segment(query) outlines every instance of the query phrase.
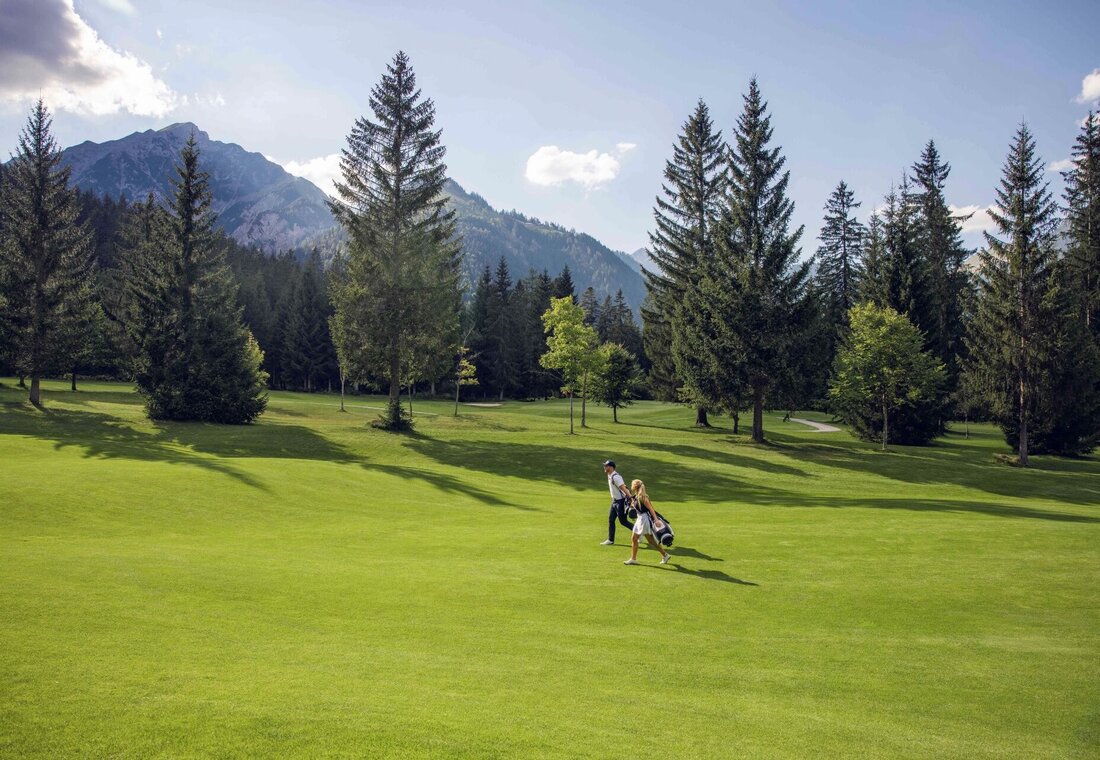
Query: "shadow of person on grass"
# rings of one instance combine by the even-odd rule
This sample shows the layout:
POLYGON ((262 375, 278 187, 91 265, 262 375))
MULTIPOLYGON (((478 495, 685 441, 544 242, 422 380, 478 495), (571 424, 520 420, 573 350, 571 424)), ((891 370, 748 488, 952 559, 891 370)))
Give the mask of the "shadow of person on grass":
POLYGON ((714 562, 724 562, 725 559, 708 555, 693 548, 685 547, 677 545, 670 550, 674 557, 689 557, 714 562))
POLYGON ((664 566, 658 565, 651 566, 645 565, 657 570, 672 571, 706 580, 710 580, 739 585, 759 587, 757 583, 737 578, 717 570, 702 570, 692 569, 676 563, 674 554, 673 560, 669 564, 664 566))

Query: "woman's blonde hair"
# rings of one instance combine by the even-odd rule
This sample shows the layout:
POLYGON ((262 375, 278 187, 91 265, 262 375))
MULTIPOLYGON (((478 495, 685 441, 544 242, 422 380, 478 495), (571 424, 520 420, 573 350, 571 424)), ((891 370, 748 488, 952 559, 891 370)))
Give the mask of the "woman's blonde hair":
POLYGON ((649 500, 644 482, 639 479, 636 479, 631 482, 631 489, 635 496, 644 500, 649 500))

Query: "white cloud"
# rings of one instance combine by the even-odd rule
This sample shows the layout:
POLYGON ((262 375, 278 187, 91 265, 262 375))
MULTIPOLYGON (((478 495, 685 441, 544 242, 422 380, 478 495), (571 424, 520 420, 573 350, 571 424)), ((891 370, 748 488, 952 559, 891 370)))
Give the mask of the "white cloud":
MULTIPOLYGON (((1077 121, 1077 126, 1080 128, 1084 128, 1089 117, 1086 116, 1077 121)), ((1094 113, 1092 116, 1094 123, 1100 126, 1100 113, 1094 113)))
POLYGON ((1100 68, 1097 68, 1083 78, 1080 94, 1076 98, 1076 102, 1081 103, 1087 103, 1096 101, 1100 101, 1100 68))
POLYGON ((637 146, 631 143, 618 143, 615 155, 593 149, 585 153, 578 153, 562 149, 555 145, 542 146, 529 157, 526 164, 525 176, 528 181, 541 186, 559 186, 568 182, 576 183, 589 190, 598 189, 616 178, 621 168, 620 157, 637 146))
POLYGON ((988 212, 995 207, 991 205, 984 207, 976 205, 958 206, 950 205, 949 209, 954 217, 969 217, 961 221, 961 230, 964 234, 985 232, 997 226, 988 212))
POLYGON ((1066 171, 1072 168, 1074 164, 1073 160, 1069 158, 1050 163, 1047 167, 1047 170, 1051 172, 1061 172, 1066 171))
POLYGON ((162 40, 163 38, 163 33, 161 29, 157 28, 155 31, 156 36, 158 40, 162 40))
POLYGON ((307 160, 303 162, 291 161, 283 164, 284 169, 292 175, 302 177, 312 182, 331 197, 336 197, 335 182, 341 178, 340 167, 341 153, 327 155, 307 160))
POLYGON ((136 10, 130 0, 100 0, 101 4, 115 11, 129 15, 134 15, 136 10))
POLYGON ((155 76, 149 64, 127 52, 114 49, 101 40, 96 32, 76 12, 72 0, 5 0, 4 12, 0 16, 0 101, 21 103, 35 100, 40 96, 53 108, 82 114, 103 115, 125 111, 141 116, 164 117, 182 100, 167 84, 155 76))

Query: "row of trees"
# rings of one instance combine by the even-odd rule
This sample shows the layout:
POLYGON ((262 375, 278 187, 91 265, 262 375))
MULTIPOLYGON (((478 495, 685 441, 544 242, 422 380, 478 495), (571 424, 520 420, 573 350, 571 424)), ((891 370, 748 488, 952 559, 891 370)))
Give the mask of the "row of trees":
POLYGON ((931 141, 864 226, 855 214, 860 204, 843 181, 828 199, 819 248, 812 262, 799 260, 801 229, 791 229, 792 204, 786 193, 789 177, 780 149, 772 145, 771 120, 755 80, 728 143, 714 126, 701 100, 679 134, 655 208, 650 253, 658 266, 645 272, 649 294, 643 313, 650 387, 658 397, 694 403, 699 424, 707 424, 707 409, 732 414, 736 430, 741 411, 753 410, 752 439, 764 441, 763 408, 827 405, 866 439, 922 444, 943 433, 954 413, 987 413, 999 422, 1025 465, 1029 450, 1074 454, 1090 450, 1100 437, 1100 370, 1096 322, 1100 275, 1100 132, 1094 117, 1085 120, 1066 179, 1066 207, 1059 210, 1043 180, 1044 167, 1026 125, 1020 128, 1009 151, 993 217, 997 229, 970 268, 959 217, 951 212, 944 191, 951 170, 931 141))

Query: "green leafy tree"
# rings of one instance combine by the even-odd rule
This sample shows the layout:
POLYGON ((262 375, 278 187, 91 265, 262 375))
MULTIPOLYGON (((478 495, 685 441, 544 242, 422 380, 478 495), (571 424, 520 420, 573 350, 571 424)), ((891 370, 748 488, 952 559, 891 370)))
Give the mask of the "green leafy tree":
POLYGON ((711 355, 718 368, 740 366, 740 371, 726 373, 729 379, 719 382, 719 396, 736 397, 747 385, 753 410, 752 439, 758 443, 764 441, 763 412, 769 391, 780 391, 779 385, 789 374, 787 367, 798 330, 807 327, 809 262, 799 262, 802 228, 789 230, 794 206, 787 194, 790 175, 779 147, 770 147, 773 133, 770 116, 755 79, 751 80, 729 153, 730 185, 718 240, 718 253, 708 268, 699 290, 705 327, 715 336, 711 355))
POLYGON ((613 422, 618 423, 617 413, 619 409, 631 405, 638 396, 641 379, 641 374, 635 356, 625 349, 621 344, 607 343, 600 348, 603 354, 603 368, 595 378, 593 385, 593 399, 611 408, 613 412, 613 422))
POLYGON ((574 434, 574 397, 579 392, 583 393, 589 376, 599 370, 602 360, 596 331, 584 323, 585 311, 569 296, 552 298, 550 307, 544 314, 542 318, 547 336, 547 351, 540 360, 544 367, 560 371, 563 379, 562 391, 570 397, 570 434, 574 434))
POLYGON ((1065 198, 1070 241, 1067 259, 1072 277, 1071 284, 1079 302, 1079 311, 1095 342, 1100 346, 1100 115, 1090 112, 1076 138, 1071 157, 1072 165, 1063 175, 1065 182, 1065 198))
POLYGON ((62 155, 51 133, 52 120, 42 100, 37 101, 19 138, 17 153, 4 173, 0 207, 0 285, 3 289, 4 312, 0 315, 7 354, 17 373, 30 378, 29 400, 37 406, 41 405, 40 379, 46 374, 72 369, 74 346, 82 341, 89 310, 93 277, 91 235, 79 221, 81 209, 76 191, 69 187, 70 170, 61 165, 62 155))
POLYGON ((696 403, 696 426, 709 426, 704 398, 712 398, 709 362, 700 345, 706 336, 708 316, 703 303, 694 298, 704 275, 704 265, 715 256, 717 233, 716 222, 729 181, 725 146, 711 119, 707 105, 701 99, 682 128, 673 149, 673 156, 665 165, 663 186, 654 206, 654 229, 650 234, 649 254, 655 266, 643 269, 648 293, 648 305, 641 314, 650 339, 646 351, 659 366, 668 361, 661 354, 667 351, 675 370, 676 385, 686 385, 688 394, 696 403))
POLYGON ((456 336, 461 302, 460 281, 461 244, 455 239, 454 212, 446 208, 444 153, 440 132, 434 129, 435 107, 431 99, 422 99, 408 57, 400 51, 370 95, 370 105, 375 120, 362 117, 356 121, 341 159, 342 181, 336 185, 339 200, 331 202, 334 214, 348 232, 346 291, 334 300, 338 309, 344 309, 340 339, 346 341, 341 353, 355 356, 354 364, 365 367, 388 387, 388 408, 378 425, 387 429, 401 429, 409 425, 401 407, 402 359, 411 353, 425 353, 440 335, 456 336))
POLYGON ((460 394, 460 389, 465 386, 474 386, 478 385, 478 380, 476 376, 476 366, 468 359, 469 349, 465 346, 460 346, 458 353, 458 358, 455 370, 455 405, 454 416, 458 417, 460 394))
POLYGON ((997 235, 986 233, 986 248, 979 251, 980 263, 977 309, 969 344, 970 354, 988 392, 992 409, 1010 442, 1015 442, 1020 466, 1028 465, 1032 429, 1043 413, 1044 366, 1050 366, 1059 319, 1055 247, 1057 207, 1043 178, 1045 167, 1036 153, 1034 140, 1025 123, 1020 125, 1010 147, 997 193, 997 209, 989 211, 997 229, 997 235))
POLYGON ((945 370, 942 364, 922 348, 924 340, 919 330, 902 314, 889 307, 880 307, 870 303, 858 305, 851 310, 849 318, 850 330, 837 353, 830 394, 842 418, 851 425, 861 437, 881 440, 884 452, 890 440, 890 414, 904 405, 917 405, 936 396, 943 381, 945 370))

